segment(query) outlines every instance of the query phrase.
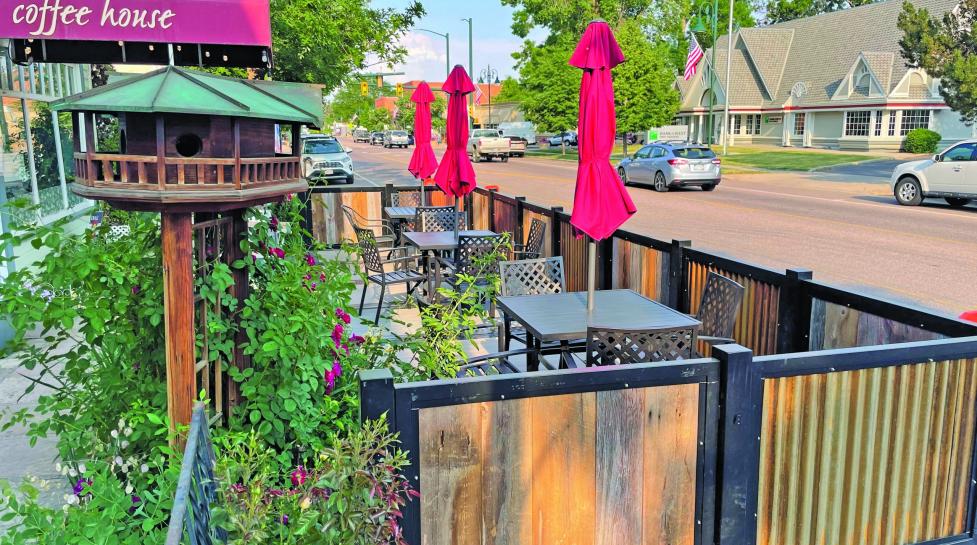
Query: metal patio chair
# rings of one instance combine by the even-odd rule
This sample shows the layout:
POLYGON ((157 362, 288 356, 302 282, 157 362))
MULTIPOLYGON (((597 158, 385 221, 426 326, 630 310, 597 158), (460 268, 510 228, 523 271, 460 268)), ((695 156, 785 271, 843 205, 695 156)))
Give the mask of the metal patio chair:
MULTIPOLYGON (((566 284, 564 263, 562 255, 550 258, 530 259, 514 261, 504 261, 499 264, 500 280, 500 296, 514 296, 537 295, 566 292, 566 284)), ((500 350, 509 350, 510 342, 514 339, 528 345, 525 332, 520 332, 513 322, 508 316, 504 316, 500 333, 500 350)))
POLYGON ((698 312, 693 316, 702 323, 698 336, 699 348, 703 352, 708 351, 710 346, 735 342, 733 336, 736 319, 744 297, 745 289, 742 285, 725 276, 709 271, 698 312))
POLYGON ((467 230, 467 218, 464 212, 456 212, 453 206, 439 207, 417 206, 414 225, 417 230, 423 232, 441 232, 454 231, 455 227, 453 221, 457 221, 459 230, 467 230))
POLYGON ((581 361, 576 353, 568 362, 568 366, 580 367, 585 366, 601 366, 692 359, 695 355, 696 331, 692 328, 664 328, 641 330, 630 330, 596 327, 588 327, 585 361, 581 361))
POLYGON ((427 275, 419 270, 418 261, 421 257, 417 255, 404 255, 400 257, 388 257, 392 254, 402 252, 406 254, 408 248, 402 247, 390 249, 387 259, 381 259, 380 252, 373 230, 354 227, 354 231, 360 248, 367 276, 367 281, 364 285, 358 312, 362 315, 368 285, 371 283, 379 285, 381 289, 375 319, 375 325, 379 322, 387 286, 405 284, 409 296, 423 282, 427 279, 427 275), (400 269, 389 272, 385 270, 385 265, 399 265, 400 269))
POLYGON ((543 243, 546 230, 546 223, 537 218, 533 218, 530 227, 525 244, 515 244, 513 247, 513 259, 520 260, 537 259, 541 257, 543 243))
MULTIPOLYGON (((468 287, 467 279, 461 276, 475 277, 474 285, 479 286, 488 286, 487 280, 478 274, 483 272, 482 267, 484 260, 499 250, 502 235, 459 235, 458 246, 454 251, 452 258, 431 256, 427 262, 428 275, 426 289, 416 298, 420 308, 441 302, 440 288, 447 288, 453 290, 462 290, 468 287)), ((489 316, 495 316, 495 302, 494 297, 487 301, 481 301, 489 305, 489 316)), ((486 265, 486 270, 495 268, 491 265, 486 265)), ((496 327, 494 321, 491 326, 496 327)))
MULTIPOLYGON (((415 207, 422 206, 420 199, 420 192, 405 192, 395 191, 390 194, 391 206, 396 207, 415 207)), ((401 229, 407 231, 416 231, 416 223, 414 219, 402 220, 401 229)))
POLYGON ((396 232, 387 220, 367 218, 356 211, 347 205, 343 205, 342 210, 347 220, 354 229, 354 233, 358 230, 370 230, 374 235, 374 239, 377 245, 386 249, 395 245, 396 237, 396 232), (381 234, 376 234, 375 229, 379 229, 381 234))
POLYGON ((464 365, 460 366, 456 374, 458 378, 477 376, 486 376, 490 375, 519 373, 520 371, 510 360, 511 357, 519 355, 528 355, 532 351, 528 349, 515 350, 482 355, 468 359, 464 365))

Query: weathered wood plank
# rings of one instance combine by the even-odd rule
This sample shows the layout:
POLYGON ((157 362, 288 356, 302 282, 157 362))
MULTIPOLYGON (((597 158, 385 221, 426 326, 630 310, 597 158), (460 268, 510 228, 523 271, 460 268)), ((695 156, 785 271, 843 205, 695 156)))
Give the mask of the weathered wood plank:
POLYGON ((694 545, 698 526, 695 518, 698 453, 698 424, 699 384, 685 384, 644 389, 644 441, 643 456, 644 476, 643 525, 640 543, 647 545, 694 545))
POLYGON ((419 442, 422 545, 479 545, 481 541, 482 502, 481 487, 481 470, 483 459, 481 432, 481 404, 465 404, 424 409, 419 410, 419 442))
POLYGON ((596 397, 594 393, 566 395, 532 398, 532 448, 533 456, 532 509, 533 541, 534 545, 590 545, 594 543, 595 522, 596 468, 595 453, 596 397))
POLYGON ((517 545, 532 543, 532 465, 532 401, 527 399, 482 403, 481 430, 484 453, 482 472, 482 545, 517 545))
POLYGON ((596 432, 596 478, 597 496, 595 545, 629 545, 639 543, 642 537, 642 495, 644 439, 644 388, 596 392, 598 426, 596 432))

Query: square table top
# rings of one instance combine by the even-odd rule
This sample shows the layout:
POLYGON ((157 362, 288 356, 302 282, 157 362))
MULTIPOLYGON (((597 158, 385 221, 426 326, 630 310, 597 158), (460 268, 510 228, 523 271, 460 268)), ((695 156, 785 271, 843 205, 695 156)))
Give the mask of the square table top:
POLYGON ((416 207, 410 206, 388 206, 383 209, 388 218, 399 220, 409 220, 414 218, 416 214, 416 207))
POLYGON ((538 340, 548 342, 581 339, 585 337, 588 325, 612 328, 641 330, 658 328, 683 327, 698 329, 702 324, 698 320, 628 289, 596 290, 593 314, 587 315, 587 292, 567 292, 554 294, 498 297, 497 304, 502 311, 521 324, 538 340))
MULTIPOLYGON (((437 251, 450 250, 456 248, 458 244, 453 231, 437 232, 427 232, 407 231, 403 233, 403 238, 406 242, 415 246, 422 251, 437 251)), ((498 233, 486 230, 460 230, 458 236, 492 236, 498 233)))

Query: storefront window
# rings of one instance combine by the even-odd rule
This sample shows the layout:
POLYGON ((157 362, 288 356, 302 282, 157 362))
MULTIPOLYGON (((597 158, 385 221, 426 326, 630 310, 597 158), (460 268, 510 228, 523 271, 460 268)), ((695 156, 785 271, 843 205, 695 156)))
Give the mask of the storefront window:
POLYGON ((868 136, 871 116, 871 111, 850 111, 845 114, 844 136, 868 136))
POLYGON ((931 111, 922 109, 915 109, 911 110, 903 110, 902 115, 900 134, 901 136, 905 136, 912 130, 918 128, 929 128, 930 112, 931 111))

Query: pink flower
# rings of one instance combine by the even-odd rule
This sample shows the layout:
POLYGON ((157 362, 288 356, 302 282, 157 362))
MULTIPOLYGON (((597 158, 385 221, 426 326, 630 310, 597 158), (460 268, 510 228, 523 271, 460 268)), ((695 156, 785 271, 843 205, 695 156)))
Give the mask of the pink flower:
POLYGON ((277 232, 278 230, 279 221, 277 217, 273 215, 269 222, 269 226, 270 228, 273 232, 277 232))
POLYGON ((324 377, 326 381, 326 395, 330 394, 333 390, 335 386, 335 380, 336 378, 331 369, 326 371, 324 377))
POLYGON ((294 486, 299 486, 305 483, 308 475, 306 471, 302 466, 298 466, 291 474, 291 481, 294 486))
POLYGON ((314 291, 316 288, 318 283, 312 282, 310 286, 310 291, 314 291))
POLYGON ((325 274, 320 272, 319 279, 321 282, 325 282, 326 278, 325 274))
POLYGON ((316 260, 314 256, 310 253, 307 253, 305 256, 306 263, 310 266, 314 266, 316 264, 316 260))
POLYGON ((349 314, 345 312, 342 308, 336 308, 335 313, 336 317, 342 320, 345 324, 349 324, 351 322, 351 318, 349 314))
POLYGON ((311 280, 311 275, 307 274, 304 276, 304 280, 308 281, 311 280))
POLYGON ((268 250, 270 254, 280 259, 284 259, 286 254, 285 255, 285 251, 281 248, 275 247, 273 247, 268 250))
POLYGON ((350 338, 350 342, 357 345, 363 344, 365 342, 365 338, 359 335, 355 334, 353 334, 350 338))
POLYGON ((331 371, 332 371, 333 376, 338 378, 342 373, 342 366, 341 366, 339 361, 338 360, 334 360, 333 366, 331 371))
POLYGON ((342 344, 342 336, 344 332, 344 328, 342 324, 336 324, 331 334, 331 337, 334 343, 337 348, 342 344))

